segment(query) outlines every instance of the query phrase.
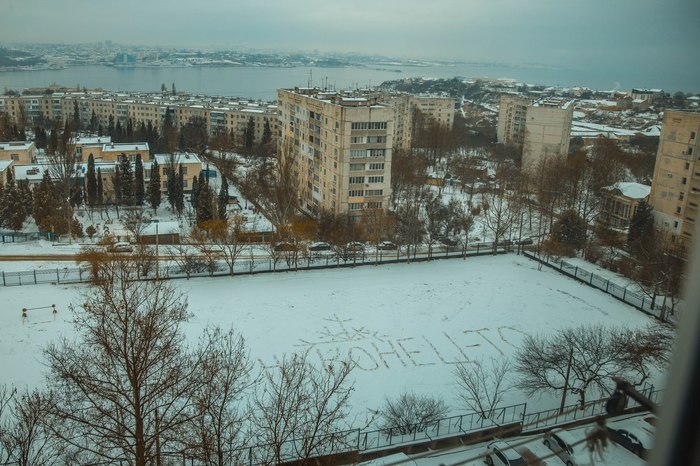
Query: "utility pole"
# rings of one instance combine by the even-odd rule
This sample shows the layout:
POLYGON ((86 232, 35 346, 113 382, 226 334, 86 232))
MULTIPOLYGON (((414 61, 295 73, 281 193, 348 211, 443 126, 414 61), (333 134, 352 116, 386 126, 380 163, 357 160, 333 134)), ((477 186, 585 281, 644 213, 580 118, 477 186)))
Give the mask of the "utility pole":
POLYGON ((159 279, 159 264, 160 260, 159 255, 159 224, 157 223, 155 224, 156 234, 156 279, 159 279))

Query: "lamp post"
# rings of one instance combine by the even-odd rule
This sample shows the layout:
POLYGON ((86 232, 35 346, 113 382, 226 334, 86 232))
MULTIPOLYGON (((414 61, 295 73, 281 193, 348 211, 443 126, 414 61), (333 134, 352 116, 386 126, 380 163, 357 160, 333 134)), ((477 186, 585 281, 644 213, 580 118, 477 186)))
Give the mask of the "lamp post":
POLYGON ((159 224, 157 223, 155 224, 156 236, 156 279, 159 279, 159 264, 160 260, 159 253, 159 224))

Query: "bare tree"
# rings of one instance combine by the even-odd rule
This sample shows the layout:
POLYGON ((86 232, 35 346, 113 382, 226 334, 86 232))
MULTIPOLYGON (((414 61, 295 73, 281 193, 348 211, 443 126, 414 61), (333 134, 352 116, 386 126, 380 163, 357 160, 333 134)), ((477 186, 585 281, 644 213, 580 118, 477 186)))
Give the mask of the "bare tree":
POLYGON ((199 228, 193 232, 194 243, 199 251, 206 256, 213 256, 213 260, 217 259, 223 259, 229 270, 229 274, 233 277, 236 262, 243 252, 246 245, 242 240, 243 227, 243 223, 240 217, 234 217, 229 221, 222 219, 218 219, 206 221, 199 225, 199 228))
POLYGON ((192 353, 186 352, 181 325, 187 318, 187 302, 163 280, 137 281, 133 266, 127 258, 106 263, 102 271, 102 280, 82 297, 81 309, 73 309, 78 341, 61 340, 48 346, 44 352, 49 370, 49 385, 53 391, 51 403, 54 431, 67 446, 94 458, 113 462, 124 460, 137 466, 159 462, 162 448, 178 444, 181 439, 177 434, 193 416, 193 406, 201 389, 209 383, 208 374, 202 370, 207 347, 192 353))
POLYGON ((195 406, 195 413, 189 427, 193 441, 189 447, 195 450, 196 456, 206 465, 224 466, 229 464, 240 463, 239 455, 248 440, 245 430, 245 418, 247 413, 241 409, 243 396, 247 390, 255 384, 256 380, 251 377, 252 367, 243 337, 232 330, 224 331, 217 327, 206 330, 200 346, 208 349, 207 354, 203 355, 205 378, 208 382, 198 394, 195 406))
POLYGON ((331 444, 336 444, 345 440, 335 434, 345 426, 349 397, 354 388, 349 378, 353 365, 348 361, 339 361, 323 367, 317 367, 309 361, 307 354, 284 356, 275 368, 266 372, 264 376, 264 388, 252 402, 253 421, 258 437, 269 449, 258 449, 257 453, 263 456, 257 459, 266 464, 278 464, 290 460, 298 460, 298 464, 311 464, 310 459, 324 453, 331 444))
POLYGON ((512 369, 511 362, 507 359, 491 358, 489 366, 485 364, 483 360, 473 361, 467 364, 458 364, 454 372, 458 389, 458 396, 468 408, 480 414, 484 419, 492 418, 495 409, 501 402, 505 393, 512 387, 508 377, 512 369))
POLYGON ((518 179, 514 177, 512 171, 505 164, 501 164, 497 169, 496 180, 496 184, 493 189, 483 194, 482 200, 482 204, 484 216, 484 224, 491 232, 494 238, 493 249, 495 255, 499 243, 513 227, 520 216, 520 210, 521 206, 518 179))
POLYGON ((648 371, 651 366, 661 367, 667 360, 670 349, 669 337, 655 330, 634 330, 611 328, 596 325, 562 329, 554 334, 543 336, 527 336, 515 356, 515 369, 520 376, 516 385, 530 395, 543 391, 551 391, 562 394, 561 409, 564 408, 567 392, 578 396, 581 409, 585 407, 587 393, 592 390, 605 394, 610 387, 612 376, 637 375, 640 383, 648 378, 648 371))
POLYGON ((396 400, 386 399, 384 406, 380 411, 382 420, 381 423, 381 428, 402 434, 409 434, 423 431, 441 418, 445 417, 447 412, 447 407, 442 399, 427 395, 418 395, 414 393, 403 392, 396 400))
POLYGON ((130 207, 125 214, 123 218, 123 225, 133 237, 136 243, 140 242, 140 239, 142 234, 149 222, 149 221, 146 217, 146 210, 142 207, 130 207))
POLYGON ((49 427, 49 404, 45 395, 37 391, 19 393, 14 389, 10 390, 4 385, 0 390, 0 464, 11 464, 21 466, 39 466, 56 462, 62 453, 61 446, 49 427))

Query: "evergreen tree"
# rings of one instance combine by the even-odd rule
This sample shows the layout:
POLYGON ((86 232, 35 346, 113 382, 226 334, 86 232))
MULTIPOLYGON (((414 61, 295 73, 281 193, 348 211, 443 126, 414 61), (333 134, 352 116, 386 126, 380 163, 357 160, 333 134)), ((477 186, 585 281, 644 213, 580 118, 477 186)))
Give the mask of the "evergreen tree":
POLYGON ((183 167, 180 163, 178 173, 176 189, 175 207, 179 217, 181 216, 184 209, 184 174, 183 167))
POLYGON ((145 195, 144 172, 142 159, 140 154, 138 154, 136 159, 134 171, 134 199, 135 205, 141 206, 144 202, 145 195))
POLYGON ((228 193, 228 183, 226 177, 222 175, 222 182, 217 201, 218 218, 223 220, 227 219, 228 193))
POLYGON ((81 123, 79 106, 77 100, 74 100, 73 103, 73 120, 72 118, 73 127, 76 131, 80 129, 81 127, 81 123))
POLYGON ((156 212, 161 203, 161 185, 160 168, 156 159, 154 159, 151 165, 150 177, 148 191, 148 201, 150 206, 154 209, 154 213, 156 212))
POLYGON ((46 130, 40 126, 35 126, 35 143, 37 148, 44 149, 47 147, 48 141, 46 130))
POLYGON ((22 194, 16 185, 13 181, 4 188, 3 202, 0 209, 3 225, 4 226, 15 231, 21 230, 28 213, 25 205, 22 199, 22 194))
POLYGON ((581 249, 585 245, 587 229, 587 222, 574 210, 570 209, 562 212, 553 227, 552 234, 555 240, 565 246, 571 247, 577 250, 581 249))
POLYGON ((172 85, 171 90, 172 88, 172 95, 176 95, 177 94, 176 91, 175 83, 173 81, 172 85))
POLYGON ((96 114, 94 110, 92 110, 92 112, 90 120, 90 131, 94 133, 97 129, 97 125, 98 126, 96 114))
POLYGON ((197 202, 196 219, 197 224, 199 225, 206 221, 213 220, 214 218, 213 194, 210 187, 206 184, 201 184, 200 184, 197 202))
POLYGON ((94 208, 97 201, 97 182, 95 170, 95 166, 94 157, 91 152, 88 158, 86 177, 86 187, 87 203, 90 208, 94 208))
POLYGON ((119 163, 120 175, 120 180, 121 200, 122 204, 130 206, 134 204, 134 178, 131 163, 126 155, 121 155, 119 163))
POLYGON ((79 183, 75 182, 71 183, 70 192, 70 204, 74 207, 78 207, 82 205, 83 201, 83 197, 82 188, 79 183))
POLYGON ((28 180, 25 179, 17 182, 17 188, 23 205, 23 209, 25 213, 25 218, 31 215, 33 211, 33 200, 34 196, 32 191, 30 188, 28 180))
POLYGON ((641 201, 638 205, 635 213, 630 221, 628 232, 628 242, 633 251, 646 250, 650 250, 654 240, 654 223, 653 212, 650 206, 645 201, 641 201))
POLYGON ((262 133, 261 145, 265 145, 271 142, 271 139, 272 135, 269 120, 265 120, 263 134, 262 133))
POLYGON ((197 175, 193 177, 192 186, 192 190, 190 199, 192 207, 196 210, 197 206, 197 203, 199 188, 197 175))
POLYGON ((46 217, 58 215, 59 207, 59 197, 55 187, 50 177, 48 169, 44 173, 41 181, 34 191, 32 215, 37 225, 40 225, 46 217))
POLYGON ((101 172, 101 168, 97 168, 97 205, 101 207, 104 205, 104 195, 103 182, 101 172))
POLYGON ((162 83, 161 86, 161 92, 166 94, 167 90, 165 83, 162 83))
POLYGON ((114 193, 115 199, 115 205, 118 206, 122 204, 122 197, 121 180, 122 180, 120 172, 120 166, 119 164, 115 166, 115 172, 112 177, 112 185, 114 193))
POLYGON ((171 158, 171 162, 167 170, 167 194, 168 202, 171 208, 171 209, 175 209, 177 193, 177 175, 175 171, 173 163, 171 158))
POLYGON ((54 124, 52 127, 48 141, 46 150, 49 155, 54 155, 58 147, 58 133, 54 124))
POLYGON ((247 125, 244 131, 244 140, 245 148, 250 149, 253 147, 255 134, 255 123, 253 117, 250 117, 247 123, 247 125))
POLYGON ((114 117, 113 115, 109 115, 108 120, 107 132, 109 136, 113 136, 113 135, 115 131, 115 126, 114 117))

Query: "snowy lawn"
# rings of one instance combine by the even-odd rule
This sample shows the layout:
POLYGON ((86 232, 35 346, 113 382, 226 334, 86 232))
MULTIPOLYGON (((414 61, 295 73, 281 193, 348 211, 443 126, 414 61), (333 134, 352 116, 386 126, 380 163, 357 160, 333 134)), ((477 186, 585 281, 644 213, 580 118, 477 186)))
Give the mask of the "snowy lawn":
MULTIPOLYGON (((378 409, 386 396, 395 397, 404 390, 444 396, 454 415, 465 410, 456 400, 452 371, 455 365, 493 356, 511 356, 526 334, 550 332, 562 327, 592 323, 637 327, 652 322, 649 317, 601 292, 570 279, 546 267, 539 271, 535 262, 512 254, 504 256, 446 260, 423 263, 345 269, 171 281, 187 297, 192 317, 184 329, 193 343, 206 325, 233 326, 245 336, 253 359, 268 367, 283 353, 309 351, 314 359, 326 363, 349 357, 356 363, 353 409, 362 419, 369 409, 378 409)), ((42 348, 62 333, 71 334, 69 303, 78 303, 80 293, 89 290, 85 285, 41 285, 0 288, 2 303, 0 331, 0 365, 5 383, 40 385, 43 375, 42 348), (21 318, 21 309, 48 306, 55 303, 59 312, 54 316, 49 309, 29 310, 28 318, 21 318)), ((550 395, 532 399, 511 390, 505 404, 528 402, 528 412, 559 405, 550 395)))

